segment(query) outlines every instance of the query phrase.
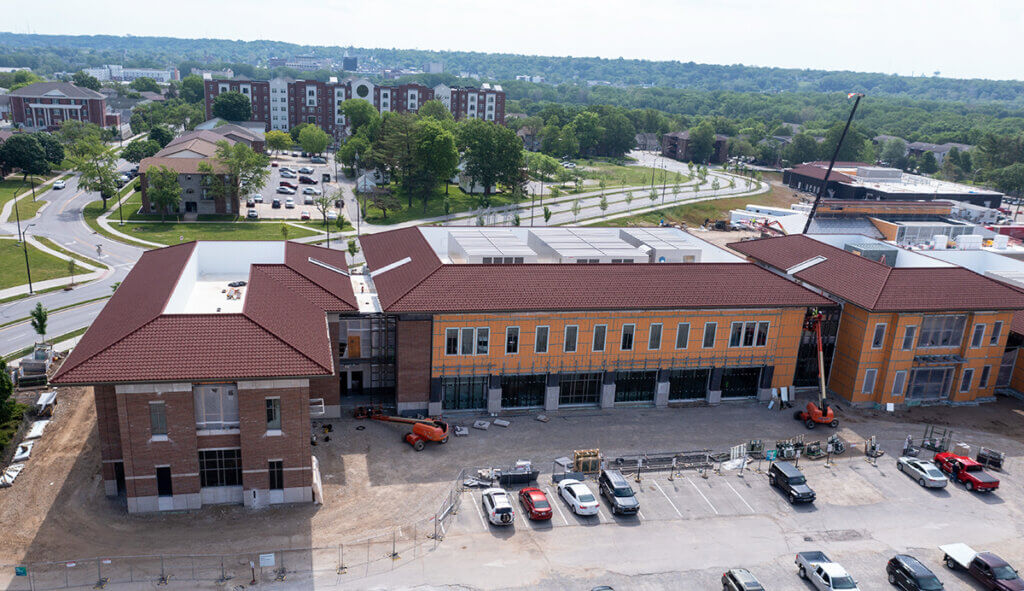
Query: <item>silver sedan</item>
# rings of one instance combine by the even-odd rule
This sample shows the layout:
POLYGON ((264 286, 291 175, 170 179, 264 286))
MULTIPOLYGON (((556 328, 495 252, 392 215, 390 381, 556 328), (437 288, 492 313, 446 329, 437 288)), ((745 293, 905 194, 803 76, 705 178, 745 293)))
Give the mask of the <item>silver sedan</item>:
POLYGON ((897 464, 897 469, 907 475, 916 480, 920 486, 930 488, 944 488, 948 483, 948 479, 936 466, 933 462, 912 457, 903 456, 898 459, 897 464))

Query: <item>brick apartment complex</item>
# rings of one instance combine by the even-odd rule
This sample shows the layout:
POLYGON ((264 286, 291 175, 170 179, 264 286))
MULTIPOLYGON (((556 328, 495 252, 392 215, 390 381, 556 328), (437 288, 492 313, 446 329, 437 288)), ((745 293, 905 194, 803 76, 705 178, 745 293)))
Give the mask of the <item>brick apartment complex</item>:
POLYGON ((213 503, 243 503, 249 506, 312 501, 315 466, 309 448, 311 415, 338 414, 339 316, 353 313, 356 307, 344 253, 292 242, 202 242, 146 251, 53 379, 55 383, 92 385, 96 401, 104 481, 108 495, 125 494, 129 512, 190 509, 213 503), (246 281, 243 287, 228 287, 232 281, 246 281))
POLYGON ((284 78, 276 78, 269 81, 261 81, 242 79, 205 79, 205 105, 207 118, 213 118, 213 101, 220 93, 234 91, 249 97, 252 103, 252 120, 263 123, 266 128, 285 131, 301 123, 311 123, 320 127, 333 137, 340 138, 346 134, 346 121, 339 109, 342 102, 348 99, 360 99, 368 101, 380 112, 416 112, 425 101, 436 99, 441 100, 452 112, 456 119, 477 118, 504 123, 505 93, 500 87, 484 85, 480 88, 456 88, 439 85, 433 88, 414 83, 388 86, 378 85, 364 78, 350 78, 340 82, 335 79, 325 82, 284 78))
POLYGON ((851 239, 868 240, 858 236, 816 237, 798 235, 733 243, 729 246, 766 268, 830 297, 841 305, 841 316, 835 329, 828 380, 828 389, 857 406, 909 405, 934 402, 971 403, 992 398, 1015 312, 1024 309, 1024 293, 967 269, 942 263, 921 254, 892 247, 880 262, 835 245, 851 239))
POLYGON ((92 123, 102 127, 117 126, 121 123, 118 115, 108 115, 104 94, 64 82, 39 82, 12 91, 8 94, 12 121, 16 126, 34 130, 57 130, 65 120, 72 120, 92 123))
MULTIPOLYGON (((664 134, 661 140, 661 152, 663 156, 682 161, 693 161, 689 130, 664 134)), ((722 163, 728 158, 728 137, 720 134, 715 134, 712 153, 709 160, 712 163, 722 163)))

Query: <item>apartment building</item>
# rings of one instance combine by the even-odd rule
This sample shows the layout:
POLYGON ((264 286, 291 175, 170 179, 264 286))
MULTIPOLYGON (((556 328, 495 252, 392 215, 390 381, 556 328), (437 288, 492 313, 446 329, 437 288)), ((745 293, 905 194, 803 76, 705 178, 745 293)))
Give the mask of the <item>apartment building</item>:
POLYGON ((913 405, 927 403, 968 404, 992 399, 1002 366, 1014 313, 1024 309, 1024 294, 1014 288, 954 264, 856 235, 814 235, 798 235, 739 242, 728 245, 758 264, 836 301, 842 309, 835 329, 828 383, 829 390, 856 406, 913 405))
MULTIPOLYGON (((661 139, 661 150, 662 156, 682 161, 693 161, 693 156, 689 131, 665 133, 661 139)), ((728 137, 721 134, 714 134, 713 149, 709 161, 713 163, 724 162, 728 157, 728 137)))
POLYGON ((422 104, 435 98, 442 101, 453 113, 456 119, 472 117, 503 123, 505 99, 503 89, 485 84, 479 89, 455 88, 439 85, 433 88, 413 83, 397 85, 379 85, 365 78, 352 77, 342 81, 332 78, 326 82, 278 78, 268 81, 205 79, 205 102, 207 118, 213 118, 212 106, 214 100, 221 92, 236 91, 249 97, 253 105, 252 120, 264 123, 265 128, 286 131, 301 123, 315 124, 335 138, 342 138, 347 132, 347 124, 340 110, 341 103, 349 99, 361 99, 370 102, 380 112, 417 112, 422 104))
POLYGON ((120 125, 120 117, 115 114, 108 115, 104 94, 65 82, 39 82, 19 88, 8 93, 11 118, 16 126, 34 130, 57 130, 64 121, 70 120, 88 122, 104 127, 120 125))
POLYGON ((84 72, 102 81, 117 81, 130 82, 139 78, 149 78, 161 83, 167 83, 171 81, 180 79, 177 68, 162 69, 125 67, 121 65, 111 64, 98 67, 85 69, 84 72))
POLYGON ((309 450, 311 417, 338 416, 339 319, 358 310, 343 252, 289 242, 190 242, 188 243, 145 252, 52 380, 57 385, 90 385, 95 395, 104 485, 108 496, 125 495, 129 512, 193 509, 209 504, 232 503, 254 506, 313 501, 316 464, 309 450))

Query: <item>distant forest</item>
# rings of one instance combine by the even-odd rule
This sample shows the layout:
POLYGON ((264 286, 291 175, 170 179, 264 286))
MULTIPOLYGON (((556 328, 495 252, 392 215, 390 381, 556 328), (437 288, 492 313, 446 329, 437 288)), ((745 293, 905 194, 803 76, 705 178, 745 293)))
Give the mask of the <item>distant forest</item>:
POLYGON ((111 63, 143 67, 155 67, 236 64, 252 67, 266 64, 268 58, 309 54, 339 60, 345 53, 390 67, 420 67, 427 62, 442 61, 447 72, 476 74, 492 81, 514 80, 516 75, 542 76, 551 84, 585 85, 589 81, 604 81, 617 86, 761 93, 811 93, 862 92, 869 95, 970 103, 996 101, 1024 106, 1024 81, 967 80, 936 77, 910 77, 875 73, 700 64, 688 62, 541 56, 468 52, 308 46, 272 41, 242 41, 159 37, 77 36, 0 33, 0 66, 29 66, 43 74, 111 63))

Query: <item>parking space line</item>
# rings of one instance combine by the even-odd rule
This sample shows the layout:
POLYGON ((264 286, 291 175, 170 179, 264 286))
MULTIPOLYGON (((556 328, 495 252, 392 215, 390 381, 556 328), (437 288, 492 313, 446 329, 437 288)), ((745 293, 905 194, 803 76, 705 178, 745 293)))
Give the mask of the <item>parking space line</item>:
POLYGON ((726 482, 727 486, 737 495, 744 504, 752 513, 756 512, 754 509, 745 499, 727 480, 726 482))
POLYGON ((707 503, 712 509, 717 516, 720 513, 717 509, 703 493, 695 483, 686 478, 687 482, 689 482, 698 493, 707 503))
POLYGON ((559 505, 561 499, 552 494, 550 488, 545 487, 545 492, 547 493, 550 505, 555 508, 555 509, 563 520, 565 525, 569 525, 569 523, 561 509, 559 505))
POLYGON ((484 529, 487 530, 487 523, 483 515, 480 504, 477 501, 476 497, 471 493, 470 495, 473 500, 473 504, 475 508, 479 518, 484 529))
POLYGON ((651 479, 651 481, 672 507, 680 518, 683 518, 682 514, 673 502, 659 485, 656 480, 651 479))
POLYGON ((598 509, 599 522, 604 523, 608 523, 612 521, 609 517, 605 515, 605 513, 601 511, 601 507, 599 504, 598 509))
POLYGON ((642 520, 646 520, 646 517, 644 517, 643 513, 638 509, 637 513, 640 519, 642 520))

